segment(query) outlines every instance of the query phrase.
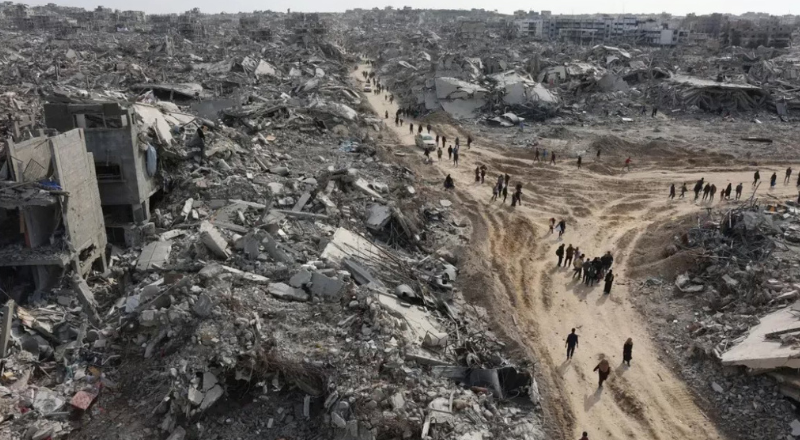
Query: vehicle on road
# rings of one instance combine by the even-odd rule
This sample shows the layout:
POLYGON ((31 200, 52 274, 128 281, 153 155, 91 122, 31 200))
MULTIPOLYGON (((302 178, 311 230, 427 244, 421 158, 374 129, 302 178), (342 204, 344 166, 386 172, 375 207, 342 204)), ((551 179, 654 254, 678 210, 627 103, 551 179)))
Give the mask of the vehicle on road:
POLYGON ((415 137, 415 142, 416 146, 424 149, 426 147, 431 147, 432 149, 436 149, 437 145, 435 141, 434 137, 429 134, 417 134, 415 137))
POLYGON ((364 92, 372 92, 372 89, 370 85, 365 85, 363 89, 364 92))

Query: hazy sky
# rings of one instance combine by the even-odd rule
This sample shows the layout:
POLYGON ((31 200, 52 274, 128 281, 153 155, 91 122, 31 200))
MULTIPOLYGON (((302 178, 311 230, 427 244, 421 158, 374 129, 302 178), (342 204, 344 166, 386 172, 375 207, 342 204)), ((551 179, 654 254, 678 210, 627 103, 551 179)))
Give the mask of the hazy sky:
POLYGON ((353 0, 325 1, 321 0, 275 0, 269 1, 243 0, 214 1, 206 0, 142 0, 136 1, 114 0, 28 0, 28 4, 34 5, 52 3, 68 6, 75 6, 92 9, 99 5, 122 10, 142 10, 148 13, 161 13, 180 12, 196 7, 206 13, 262 10, 285 11, 288 7, 294 11, 311 12, 336 12, 354 8, 370 8, 390 5, 396 8, 407 6, 418 8, 457 9, 483 8, 489 10, 497 10, 502 13, 510 13, 516 10, 535 10, 548 9, 555 13, 569 14, 602 12, 607 13, 654 13, 667 12, 676 15, 683 15, 693 12, 699 14, 718 12, 739 14, 751 11, 762 12, 778 15, 800 12, 800 3, 795 0, 764 0, 760 1, 744 0, 677 0, 665 1, 577 0, 569 2, 555 2, 547 7, 546 3, 517 0, 440 0, 433 2, 426 0, 403 0, 399 2, 393 2, 386 0, 353 0), (790 5, 794 5, 793 11, 790 5))

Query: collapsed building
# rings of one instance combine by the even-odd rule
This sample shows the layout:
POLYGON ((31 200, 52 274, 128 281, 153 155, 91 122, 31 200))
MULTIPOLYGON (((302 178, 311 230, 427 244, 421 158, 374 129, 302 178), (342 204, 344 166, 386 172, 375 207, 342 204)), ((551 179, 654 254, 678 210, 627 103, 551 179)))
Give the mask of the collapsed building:
POLYGON ((56 136, 42 136, 19 142, 9 139, 6 158, 7 179, 0 183, 0 223, 3 231, 0 243, 0 272, 5 272, 5 276, 0 276, 4 290, 17 301, 25 300, 32 291, 43 292, 58 286, 60 278, 70 269, 83 276, 94 268, 102 272, 106 270, 106 238, 93 154, 88 152, 84 130, 74 129, 56 136), (25 289, 26 284, 34 289, 25 289))

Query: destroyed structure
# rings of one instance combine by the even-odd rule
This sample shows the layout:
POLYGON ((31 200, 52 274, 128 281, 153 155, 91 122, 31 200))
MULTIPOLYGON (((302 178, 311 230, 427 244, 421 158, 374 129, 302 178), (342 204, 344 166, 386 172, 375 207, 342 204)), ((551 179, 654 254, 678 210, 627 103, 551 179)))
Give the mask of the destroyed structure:
MULTIPOLYGON (((80 427, 84 436, 182 440, 186 438, 458 438, 547 439, 533 366, 509 356, 482 308, 465 303, 457 284, 459 256, 471 226, 407 167, 389 161, 382 115, 374 115, 349 75, 364 56, 403 108, 422 114, 441 112, 489 126, 523 129, 529 121, 590 121, 595 113, 625 117, 645 105, 681 113, 770 110, 789 120, 800 106, 798 54, 793 49, 710 47, 723 41, 729 22, 693 17, 662 23, 653 17, 601 19, 518 14, 511 18, 483 11, 356 10, 343 14, 280 13, 147 15, 135 12, 5 4, 1 8, 4 45, 2 111, 7 140, 0 148, 0 289, 8 298, 2 311, 0 405, 7 420, 0 424, 0 438, 61 439, 80 427), (652 47, 687 47, 682 54, 652 47)), ((783 31, 765 44, 783 45, 783 31)))

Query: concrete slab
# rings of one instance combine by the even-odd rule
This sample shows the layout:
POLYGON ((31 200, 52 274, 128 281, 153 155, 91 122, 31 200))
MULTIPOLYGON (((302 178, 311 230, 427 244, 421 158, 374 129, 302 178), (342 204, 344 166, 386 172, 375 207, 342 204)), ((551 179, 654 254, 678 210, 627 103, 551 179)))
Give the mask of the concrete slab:
POLYGON ((376 231, 382 230, 390 222, 392 215, 391 209, 390 207, 378 204, 373 204, 368 209, 369 216, 366 222, 367 228, 376 231))
POLYGON ((201 231, 200 236, 201 240, 209 249, 213 254, 221 258, 226 259, 229 257, 228 247, 228 243, 221 234, 211 223, 205 221, 201 223, 200 230, 201 231))
POLYGON ((275 297, 280 299, 296 301, 307 301, 309 296, 303 291, 299 289, 296 289, 284 283, 271 283, 267 289, 270 294, 275 297))
POLYGON ((144 247, 139 257, 136 268, 139 271, 147 271, 159 269, 164 267, 171 253, 172 243, 171 241, 156 241, 148 244, 144 247))
POLYGON ((740 365, 755 369, 774 369, 783 367, 796 369, 800 367, 800 347, 782 346, 780 340, 766 340, 765 335, 771 333, 800 327, 800 320, 797 316, 797 312, 800 311, 800 301, 790 306, 760 318, 760 322, 756 327, 751 328, 746 338, 722 355, 722 365, 740 365))
POLYGON ((415 342, 420 343, 425 338, 426 334, 431 333, 438 335, 444 333, 437 323, 433 320, 430 314, 416 307, 411 307, 406 303, 402 302, 397 298, 392 295, 382 293, 378 293, 377 298, 380 304, 392 315, 404 320, 408 323, 408 328, 413 334, 415 342))
POLYGON ((383 254, 379 248, 366 239, 344 228, 337 228, 332 239, 325 248, 320 256, 322 259, 341 264, 342 259, 349 257, 354 257, 363 260, 382 260, 383 254))
POLYGON ((344 284, 341 280, 328 277, 318 272, 313 272, 311 279, 311 292, 315 295, 330 298, 340 298, 344 284))

